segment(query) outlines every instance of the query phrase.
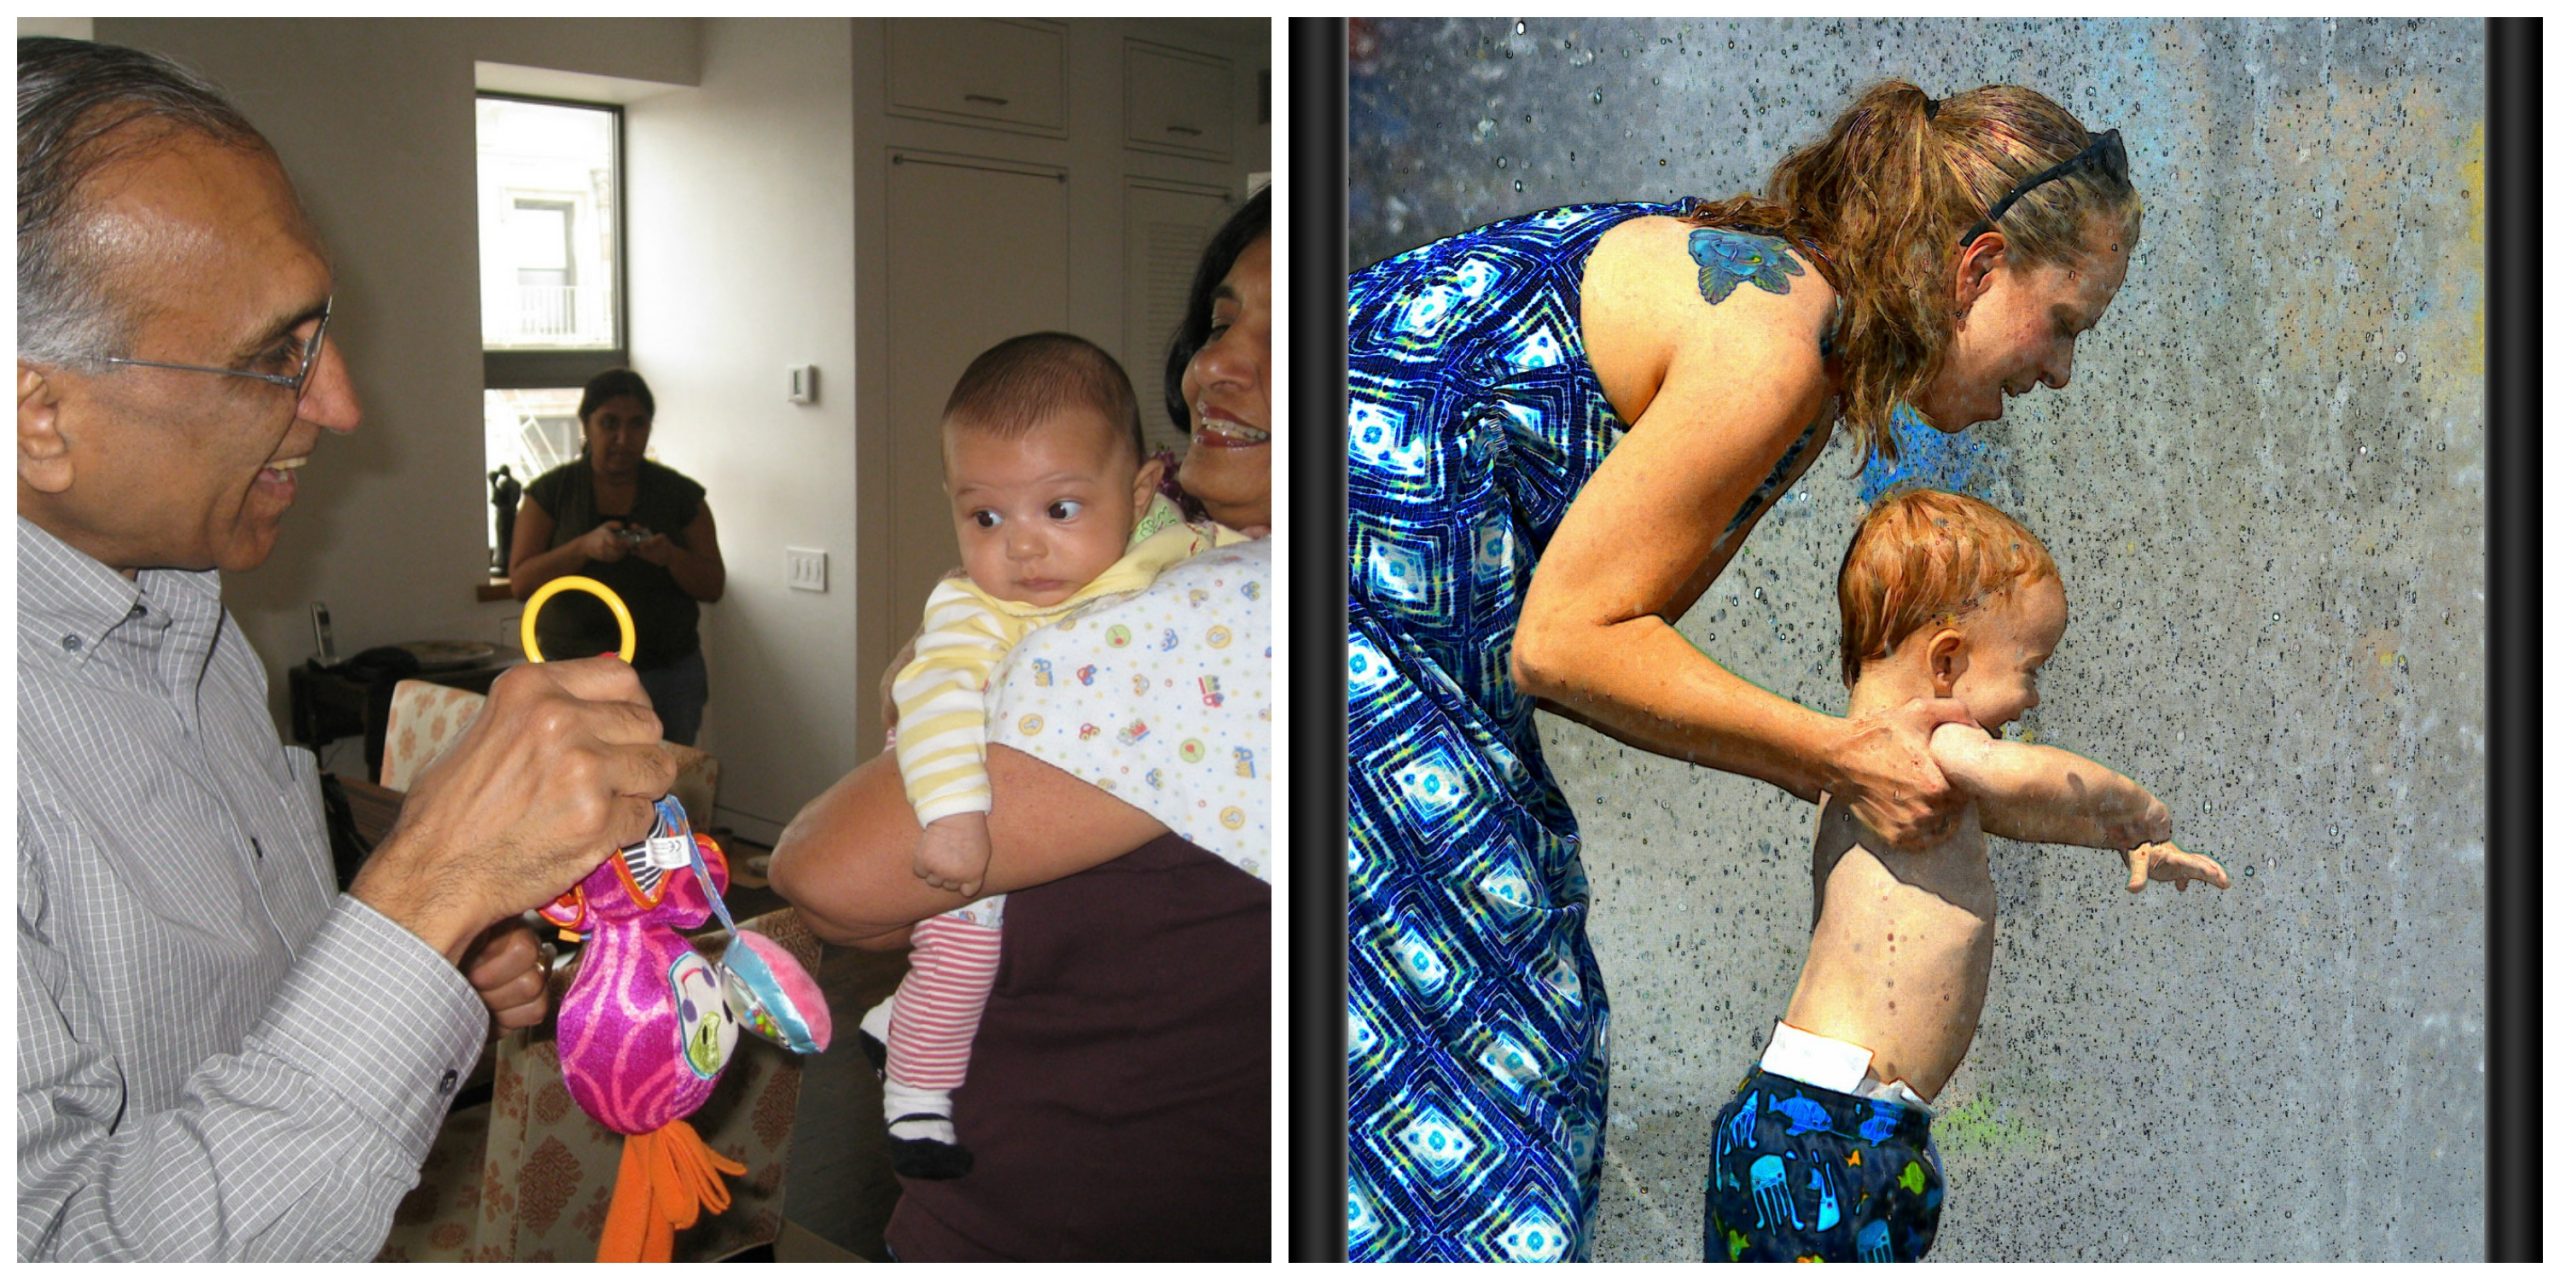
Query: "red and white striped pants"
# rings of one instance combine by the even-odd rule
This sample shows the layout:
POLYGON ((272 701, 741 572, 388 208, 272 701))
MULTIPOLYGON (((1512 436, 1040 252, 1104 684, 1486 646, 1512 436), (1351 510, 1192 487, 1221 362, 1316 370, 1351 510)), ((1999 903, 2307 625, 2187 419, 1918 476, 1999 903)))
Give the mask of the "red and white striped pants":
POLYGON ((907 1087, 948 1091, 965 1083, 971 1044, 987 1004, 999 962, 1002 928, 943 914, 914 925, 908 971, 898 990, 887 1042, 886 1075, 892 1080, 907 1087))

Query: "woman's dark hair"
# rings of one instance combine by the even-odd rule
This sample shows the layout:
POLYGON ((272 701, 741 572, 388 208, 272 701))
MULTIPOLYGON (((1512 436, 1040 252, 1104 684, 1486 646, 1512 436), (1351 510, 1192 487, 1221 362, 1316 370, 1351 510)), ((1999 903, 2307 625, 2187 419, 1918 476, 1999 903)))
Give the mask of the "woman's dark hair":
POLYGON ((606 402, 621 396, 632 396, 639 400, 645 413, 654 419, 655 411, 654 397, 644 379, 632 369, 616 368, 598 374, 587 383, 577 410, 577 418, 583 427, 589 417, 606 402))
POLYGON ((1165 367, 1164 395, 1169 416, 1176 427, 1188 434, 1191 428, 1191 414, 1182 392, 1183 376, 1193 356, 1207 343, 1213 294, 1239 257, 1255 242, 1270 237, 1271 193, 1267 186, 1244 203, 1212 237, 1205 249, 1189 290, 1181 320, 1168 350, 1165 367))

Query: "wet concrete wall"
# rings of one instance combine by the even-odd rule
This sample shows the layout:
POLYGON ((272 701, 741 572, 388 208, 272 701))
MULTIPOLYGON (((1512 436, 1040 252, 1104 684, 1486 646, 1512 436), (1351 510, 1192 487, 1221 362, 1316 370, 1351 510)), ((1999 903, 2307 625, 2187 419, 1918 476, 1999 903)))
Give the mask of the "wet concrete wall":
MULTIPOLYGON (((2038 392, 1910 469, 1999 504, 2039 533, 2062 565, 2073 619, 2023 730, 2128 771, 2171 805, 2182 843, 2221 856, 2235 877, 2228 894, 2127 893, 2113 853, 1993 842, 2001 917, 1989 1003, 1972 1056, 1937 1101, 1948 1192, 1938 1259, 2469 1259, 2483 1250, 2483 49, 2473 21, 1499 21, 1358 22, 1352 31, 1350 266, 1511 214, 1571 203, 1757 190, 1783 151, 1812 139, 1862 85, 1892 74, 1942 95, 1987 82, 2023 82, 2126 138, 2147 218, 2127 283, 2064 392, 2038 392)), ((1596 940, 1614 1010, 1614 1082, 1596 1253, 1602 1259, 1695 1258, 1710 1124, 1792 992, 1809 922, 1812 808, 1763 785, 1675 764, 1543 716, 1546 749, 1583 824, 1596 940)), ((1840 447, 1771 516, 1681 630, 1741 675, 1819 710, 1842 711, 1831 578, 1872 483, 1840 447)))

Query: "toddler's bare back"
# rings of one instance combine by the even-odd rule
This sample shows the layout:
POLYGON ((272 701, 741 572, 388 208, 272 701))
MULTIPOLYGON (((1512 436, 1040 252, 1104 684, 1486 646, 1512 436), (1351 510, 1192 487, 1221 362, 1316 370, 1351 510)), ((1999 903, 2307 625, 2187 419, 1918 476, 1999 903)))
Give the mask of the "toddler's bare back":
POLYGON ((1903 853, 1884 844, 1850 816, 1845 804, 1824 806, 1814 850, 1815 922, 1809 955, 1784 1020, 1800 1029, 1867 1048, 1874 1056, 1870 1069, 1879 1081, 1901 1080, 1924 1098, 1933 1099, 1963 1059, 1976 1031, 1984 1000, 1993 944, 1996 903, 1978 811, 1969 804, 1946 842, 1920 853, 1903 853))

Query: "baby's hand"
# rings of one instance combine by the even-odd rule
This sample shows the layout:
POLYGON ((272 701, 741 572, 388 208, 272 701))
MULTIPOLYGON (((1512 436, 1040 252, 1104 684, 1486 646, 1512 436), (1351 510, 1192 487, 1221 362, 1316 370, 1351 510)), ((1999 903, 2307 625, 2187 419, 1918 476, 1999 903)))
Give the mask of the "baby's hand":
POLYGON ((2227 890, 2229 883, 2227 873, 2216 861, 2204 855, 2183 850, 2165 841, 2146 844, 2124 851, 2129 873, 2128 892, 2140 892, 2151 879, 2174 882, 2182 893, 2190 881, 2199 881, 2227 890))
POLYGON ((949 815, 925 826, 914 860, 914 873, 933 887, 973 897, 981 886, 992 854, 986 813, 974 812, 949 815))

